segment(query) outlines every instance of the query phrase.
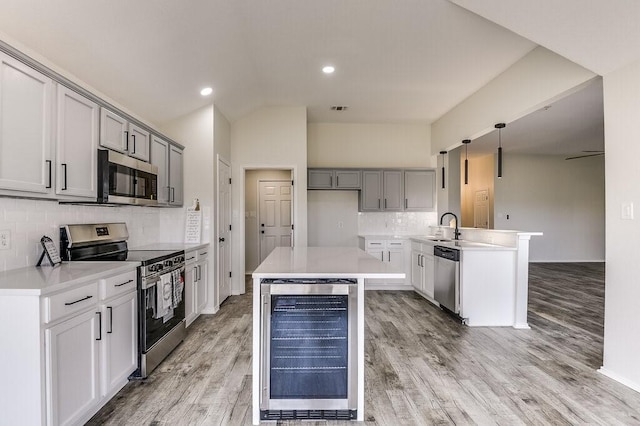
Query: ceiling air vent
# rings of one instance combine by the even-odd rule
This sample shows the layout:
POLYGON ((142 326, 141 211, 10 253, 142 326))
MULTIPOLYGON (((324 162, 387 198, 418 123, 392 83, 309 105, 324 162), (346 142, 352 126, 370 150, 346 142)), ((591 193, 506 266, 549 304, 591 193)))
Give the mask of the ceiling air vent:
POLYGON ((348 106, 335 105, 330 107, 330 109, 333 111, 346 111, 348 108, 348 106))

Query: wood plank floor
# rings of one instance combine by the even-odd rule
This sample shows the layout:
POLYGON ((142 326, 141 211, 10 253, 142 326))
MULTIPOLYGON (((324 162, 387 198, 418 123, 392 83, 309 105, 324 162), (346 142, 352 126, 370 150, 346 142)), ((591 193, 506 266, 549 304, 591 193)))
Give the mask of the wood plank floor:
MULTIPOLYGON (((529 319, 531 330, 517 330, 510 328, 470 328, 461 325, 430 303, 413 292, 366 291, 365 424, 370 425, 531 425, 568 425, 578 424, 621 425, 640 424, 640 394, 596 372, 602 363, 604 288, 604 264, 532 264, 530 268, 529 319)), ((251 295, 229 297, 215 316, 202 316, 192 326, 188 337, 147 380, 130 383, 90 421, 90 425, 251 425, 251 295)), ((282 422, 283 425, 321 424, 346 425, 350 422, 282 422)))

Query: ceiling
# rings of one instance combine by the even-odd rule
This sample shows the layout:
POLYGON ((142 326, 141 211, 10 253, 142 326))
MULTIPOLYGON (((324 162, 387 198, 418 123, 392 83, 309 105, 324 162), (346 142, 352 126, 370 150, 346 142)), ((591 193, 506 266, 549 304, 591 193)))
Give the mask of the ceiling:
POLYGON ((213 87, 213 101, 221 112, 232 121, 261 106, 306 105, 310 122, 432 122, 529 52, 535 44, 446 0, 314 0, 190 0, 186 2, 171 0, 1 0, 0 30, 35 51, 152 123, 162 124, 212 102, 198 95, 203 86, 213 87), (328 77, 320 69, 327 64, 335 65, 337 71, 328 77), (349 106, 345 112, 330 111, 332 104, 349 106))
MULTIPOLYGON (((11 41, 40 55, 157 126, 212 103, 232 122, 259 107, 270 106, 306 105, 310 122, 432 123, 540 44, 601 75, 640 58, 640 2, 629 0, 537 0, 400 0, 191 0, 185 3, 173 0, 0 0, 0 30, 11 41), (200 97, 199 89, 210 85, 214 91, 210 98, 200 97), (337 67, 333 75, 324 75, 320 69, 328 63, 337 67), (342 112, 330 111, 331 105, 344 105, 350 108, 342 112)), ((594 86, 559 101, 546 111, 539 111, 508 125, 503 131, 505 151, 569 154, 602 147, 602 87, 594 86)), ((493 132, 472 143, 473 149, 495 146, 497 136, 493 132)))

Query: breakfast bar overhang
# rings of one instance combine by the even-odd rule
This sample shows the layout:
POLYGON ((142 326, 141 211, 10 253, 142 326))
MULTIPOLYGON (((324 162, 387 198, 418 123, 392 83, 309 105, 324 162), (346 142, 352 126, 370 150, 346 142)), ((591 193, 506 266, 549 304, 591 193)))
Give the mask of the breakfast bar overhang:
POLYGON ((277 247, 253 273, 253 424, 257 425, 263 420, 309 419, 364 420, 364 279, 406 278, 404 273, 356 248, 346 247, 277 247))

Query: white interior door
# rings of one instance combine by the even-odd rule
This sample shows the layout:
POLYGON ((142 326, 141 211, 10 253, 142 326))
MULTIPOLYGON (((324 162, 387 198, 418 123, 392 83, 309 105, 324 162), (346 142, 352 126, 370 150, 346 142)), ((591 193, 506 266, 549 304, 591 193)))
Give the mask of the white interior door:
POLYGON ((292 246, 292 186, 291 181, 259 181, 259 222, 260 262, 262 262, 271 252, 275 247, 284 246, 292 246))
POLYGON ((474 227, 478 228, 482 228, 489 229, 489 189, 481 190, 475 192, 474 211, 474 227))
POLYGON ((218 195, 217 210, 218 224, 217 228, 218 246, 218 305, 224 301, 231 293, 231 187, 231 166, 221 159, 218 159, 218 195))

